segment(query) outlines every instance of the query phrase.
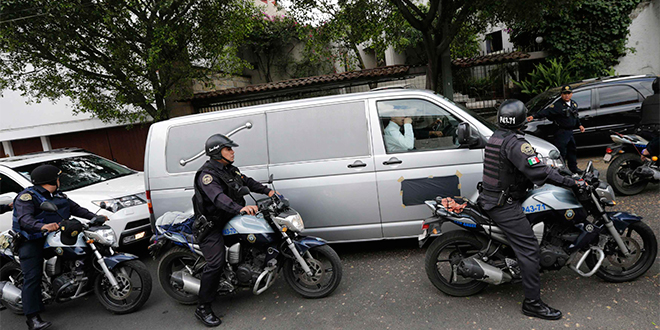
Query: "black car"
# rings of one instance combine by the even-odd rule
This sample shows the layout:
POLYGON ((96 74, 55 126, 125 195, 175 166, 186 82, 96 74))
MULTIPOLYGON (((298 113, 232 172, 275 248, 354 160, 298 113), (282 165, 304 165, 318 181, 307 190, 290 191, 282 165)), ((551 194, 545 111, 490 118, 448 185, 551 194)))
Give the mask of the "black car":
MULTIPOLYGON (((580 133, 578 128, 574 130, 576 143, 579 148, 606 146, 612 142, 610 138, 610 131, 622 132, 634 127, 641 119, 641 105, 644 99, 653 94, 651 85, 656 76, 650 75, 642 75, 638 76, 627 76, 603 79, 601 78, 585 80, 570 84, 573 89, 572 100, 578 104, 580 120, 585 129, 585 133, 580 133)), ((552 104, 560 98, 560 88, 556 87, 538 95, 526 103, 530 115, 534 116, 537 112, 552 104)), ((542 138, 549 141, 553 141, 557 126, 547 119, 536 119, 526 125, 525 132, 542 138)))

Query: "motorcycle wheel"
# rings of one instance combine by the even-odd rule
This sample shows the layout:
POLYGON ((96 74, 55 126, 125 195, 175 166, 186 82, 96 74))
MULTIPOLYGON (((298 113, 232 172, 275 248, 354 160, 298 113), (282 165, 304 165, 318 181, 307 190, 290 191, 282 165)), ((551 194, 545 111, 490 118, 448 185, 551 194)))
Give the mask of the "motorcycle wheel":
MULTIPOLYGON (((4 265, 0 270, 0 281, 9 281, 11 277, 15 281, 15 285, 20 289, 22 289, 23 283, 23 274, 20 265, 15 262, 11 262, 4 265)), ((13 313, 19 315, 23 315, 22 303, 14 304, 4 300, 0 300, 0 303, 13 313)))
MULTIPOLYGON (((616 283, 634 280, 644 274, 653 264, 656 258, 658 250, 656 237, 652 229, 646 224, 642 222, 635 222, 626 228, 625 232, 621 236, 624 242, 631 252, 631 256, 627 258, 620 254, 618 245, 614 242, 608 242, 605 249, 606 258, 596 274, 597 276, 606 281, 616 283)), ((597 262, 596 258, 592 254, 586 261, 591 270, 597 262)))
POLYGON ((470 296, 478 293, 488 286, 488 283, 477 281, 478 280, 464 278, 456 273, 459 262, 464 258, 468 257, 475 254, 480 251, 482 244, 473 234, 466 231, 456 230, 442 235, 434 240, 427 250, 425 257, 425 267, 428 278, 436 288, 446 294, 459 297, 470 296))
POLYGON ((341 280, 343 272, 341 260, 335 251, 329 245, 322 245, 310 249, 309 252, 313 259, 305 258, 313 273, 311 277, 306 274, 297 261, 288 258, 284 263, 283 267, 284 277, 289 285, 299 294, 305 298, 309 298, 313 299, 326 297, 332 293, 338 286, 341 280))
POLYGON ((152 280, 149 272, 141 261, 137 260, 129 260, 118 265, 111 271, 119 284, 120 289, 116 290, 110 283, 104 274, 97 274, 94 289, 96 296, 104 307, 111 312, 115 314, 126 314, 131 313, 137 310, 145 304, 149 297, 152 289, 152 280))
POLYGON ((607 180, 617 194, 622 195, 634 195, 643 191, 648 184, 648 180, 641 180, 631 184, 626 183, 619 175, 624 175, 624 173, 632 172, 639 166, 643 165, 639 155, 626 153, 616 157, 608 167, 607 172, 607 180))
POLYGON ((194 254, 189 250, 179 247, 175 247, 171 249, 162 257, 158 267, 158 276, 161 286, 169 296, 181 304, 187 305, 196 304, 198 300, 198 296, 187 292, 180 288, 172 281, 171 276, 172 273, 183 270, 187 266, 191 268, 194 266, 195 262, 200 256, 194 254))

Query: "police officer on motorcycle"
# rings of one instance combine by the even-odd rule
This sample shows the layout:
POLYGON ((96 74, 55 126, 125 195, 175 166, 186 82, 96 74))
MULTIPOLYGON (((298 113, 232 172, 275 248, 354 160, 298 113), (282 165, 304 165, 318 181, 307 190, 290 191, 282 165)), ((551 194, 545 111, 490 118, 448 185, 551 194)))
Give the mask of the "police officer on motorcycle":
POLYGON ((527 189, 533 187, 533 184, 540 185, 547 183, 568 187, 576 187, 577 181, 563 176, 555 169, 541 162, 534 149, 525 138, 520 129, 525 123, 527 110, 521 101, 511 99, 503 102, 498 110, 497 117, 499 129, 495 131, 488 141, 485 152, 483 180, 479 187, 480 194, 477 202, 505 233, 516 256, 522 275, 522 281, 525 298, 522 305, 522 312, 526 315, 544 319, 557 320, 563 316, 561 312, 545 304, 540 298, 539 247, 528 220, 523 212, 521 203, 527 189))
MULTIPOLYGON (((277 193, 253 179, 241 174, 238 168, 232 165, 234 161, 234 148, 239 146, 231 140, 222 134, 215 134, 208 138, 205 145, 205 154, 211 158, 197 171, 194 180, 195 194, 193 198, 195 217, 193 232, 207 263, 204 268, 201 278, 198 306, 194 315, 206 326, 213 327, 221 324, 221 320, 213 313, 211 305, 216 296, 225 262, 225 248, 222 229, 231 218, 240 213, 255 215, 258 210, 257 206, 252 205, 246 206, 243 194, 239 191, 243 187, 247 187, 250 191, 270 196, 277 193)), ((228 282, 222 285, 231 286, 228 282)))
POLYGON ((43 268, 43 248, 45 241, 44 232, 51 232, 59 229, 58 223, 63 219, 67 219, 72 215, 91 220, 95 214, 80 206, 58 190, 60 185, 59 176, 63 172, 54 165, 40 165, 33 170, 30 175, 33 186, 27 188, 18 194, 13 204, 14 208, 12 229, 20 234, 22 238, 18 248, 21 268, 24 278, 24 283, 22 289, 22 297, 23 311, 27 318, 28 329, 45 329, 51 326, 51 322, 43 321, 39 315, 44 309, 41 293, 41 287, 43 268), (59 209, 55 212, 48 212, 40 210, 40 204, 47 201, 54 203, 59 209))

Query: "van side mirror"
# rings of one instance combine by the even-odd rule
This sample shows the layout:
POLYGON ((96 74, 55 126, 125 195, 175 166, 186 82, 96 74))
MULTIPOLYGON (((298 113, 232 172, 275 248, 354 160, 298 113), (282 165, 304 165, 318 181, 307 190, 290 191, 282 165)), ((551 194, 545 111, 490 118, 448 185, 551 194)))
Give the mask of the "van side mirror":
POLYGON ((243 187, 239 188, 238 193, 240 196, 244 196, 249 194, 250 192, 249 188, 245 186, 241 186, 243 187))
POLYGON ((40 203, 40 209, 47 212, 57 212, 58 208, 54 203, 47 201, 40 203))
POLYGON ((459 145, 463 147, 466 146, 472 148, 478 146, 480 141, 481 137, 477 130, 469 125, 469 123, 463 122, 459 123, 457 131, 457 138, 459 145))

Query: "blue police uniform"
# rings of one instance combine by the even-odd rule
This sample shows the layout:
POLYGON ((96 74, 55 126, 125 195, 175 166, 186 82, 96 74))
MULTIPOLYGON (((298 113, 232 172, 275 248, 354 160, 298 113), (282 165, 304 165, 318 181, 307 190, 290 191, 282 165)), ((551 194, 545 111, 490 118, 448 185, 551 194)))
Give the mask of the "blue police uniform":
POLYGON ((240 213, 241 209, 246 205, 244 198, 236 192, 243 186, 247 186, 252 192, 267 194, 272 190, 253 179, 242 175, 237 167, 230 165, 225 165, 215 160, 208 160, 197 172, 194 181, 195 194, 193 200, 196 216, 203 215, 215 224, 213 230, 198 244, 207 262, 202 273, 199 294, 199 305, 212 303, 215 298, 225 261, 225 249, 222 231, 223 227, 231 218, 240 213))
POLYGON ((575 101, 570 100, 568 105, 564 100, 560 99, 554 103, 538 112, 533 118, 547 118, 559 127, 554 137, 554 143, 561 155, 566 161, 569 169, 576 174, 579 170, 577 166, 577 149, 573 133, 573 129, 579 128, 581 125, 578 112, 578 105, 575 101))
POLYGON ((13 224, 13 230, 19 233, 26 239, 19 247, 20 264, 24 277, 22 292, 22 302, 25 315, 36 314, 44 310, 41 295, 41 286, 43 267, 43 246, 45 242, 45 238, 41 232, 43 225, 51 223, 58 223, 63 219, 67 219, 72 215, 90 220, 96 215, 67 198, 65 194, 58 192, 52 193, 40 186, 32 186, 19 193, 14 201, 13 224), (58 212, 45 212, 40 209, 40 204, 45 201, 50 201, 58 207, 58 212))

